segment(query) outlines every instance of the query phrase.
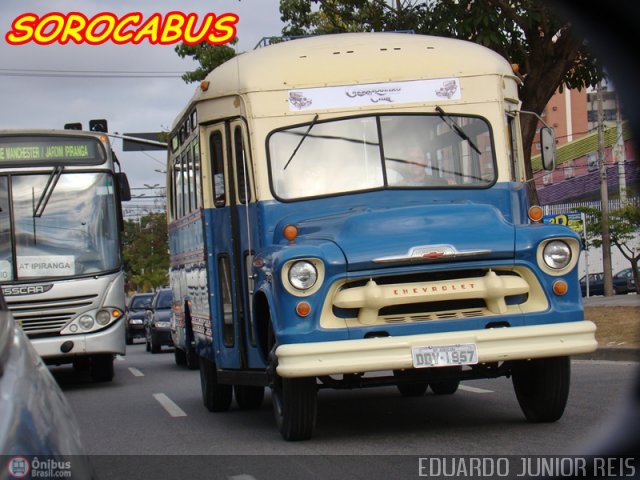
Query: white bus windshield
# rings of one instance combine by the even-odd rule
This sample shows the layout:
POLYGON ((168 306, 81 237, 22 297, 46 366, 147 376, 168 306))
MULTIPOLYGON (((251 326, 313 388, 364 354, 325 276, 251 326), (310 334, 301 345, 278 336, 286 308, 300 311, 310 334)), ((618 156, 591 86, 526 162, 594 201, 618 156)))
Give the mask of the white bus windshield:
POLYGON ((392 115, 349 118, 314 123, 277 131, 269 137, 269 153, 272 183, 275 196, 284 199, 294 199, 384 188, 487 188, 496 181, 495 161, 490 126, 485 120, 477 117, 450 115, 443 113, 439 115, 392 115))
POLYGON ((116 201, 113 178, 110 174, 101 172, 86 173, 62 173, 44 207, 36 212, 37 205, 50 178, 50 174, 17 174, 0 177, 0 252, 0 280, 9 281, 85 275, 117 269, 120 264, 116 201))

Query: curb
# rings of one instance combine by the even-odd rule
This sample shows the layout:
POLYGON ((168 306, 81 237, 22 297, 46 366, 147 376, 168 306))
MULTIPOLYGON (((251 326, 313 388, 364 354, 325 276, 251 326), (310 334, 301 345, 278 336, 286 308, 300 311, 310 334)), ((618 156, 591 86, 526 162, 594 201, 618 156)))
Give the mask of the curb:
POLYGON ((590 353, 572 356, 573 359, 582 360, 598 360, 617 361, 636 362, 640 362, 640 348, 628 347, 602 347, 593 352, 590 353))

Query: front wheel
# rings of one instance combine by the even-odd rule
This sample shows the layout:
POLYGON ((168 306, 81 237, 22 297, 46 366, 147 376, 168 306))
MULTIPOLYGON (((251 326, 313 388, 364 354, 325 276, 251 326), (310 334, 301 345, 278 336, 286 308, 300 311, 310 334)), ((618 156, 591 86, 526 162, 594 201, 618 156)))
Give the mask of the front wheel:
POLYGON ((93 381, 98 382, 103 382, 112 381, 114 374, 114 354, 101 354, 99 355, 95 355, 91 357, 90 366, 90 375, 93 381))
POLYGON ((403 397, 420 397, 424 395, 428 388, 428 381, 426 377, 418 375, 416 371, 408 370, 393 370, 394 377, 399 378, 399 382, 396 386, 398 390, 403 397), (412 381, 408 381, 409 377, 412 381))
POLYGON ((272 388, 272 398, 274 414, 278 428, 283 438, 289 441, 306 440, 311 438, 315 427, 317 412, 317 386, 315 377, 299 378, 282 378, 276 375, 272 388))
POLYGON ((158 339, 156 338, 152 335, 151 337, 150 344, 150 350, 152 354, 156 354, 161 352, 161 345, 158 339))
POLYGON ((537 423, 557 421, 563 415, 568 398, 570 383, 570 358, 566 357, 560 357, 537 359, 517 362, 512 371, 513 375, 512 380, 517 399, 524 414, 528 421, 537 423))
POLYGON ((455 393, 458 389, 460 381, 458 380, 443 380, 445 381, 430 382, 429 385, 431 389, 435 395, 451 395, 455 393))
POLYGON ((227 411, 230 407, 232 399, 232 385, 218 384, 217 379, 216 365, 209 360, 202 358, 200 364, 200 373, 202 396, 203 402, 206 408, 212 412, 220 412, 227 411))

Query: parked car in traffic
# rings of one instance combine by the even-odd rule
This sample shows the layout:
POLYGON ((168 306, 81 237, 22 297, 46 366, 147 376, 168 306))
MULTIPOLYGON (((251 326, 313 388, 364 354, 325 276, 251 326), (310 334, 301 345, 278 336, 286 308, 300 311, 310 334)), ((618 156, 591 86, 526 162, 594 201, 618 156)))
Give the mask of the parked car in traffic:
POLYGON ((173 301, 172 289, 160 289, 155 295, 149 309, 146 310, 144 324, 145 328, 146 350, 155 353, 160 353, 162 345, 173 346, 173 341, 171 335, 171 320, 173 301))
POLYGON ((0 292, 0 454, 8 463, 0 466, 0 478, 35 478, 49 473, 66 478, 94 478, 93 470, 82 443, 76 417, 56 381, 22 330, 15 322, 0 292), (54 473, 48 470, 47 458, 56 459, 54 473), (40 468, 46 464, 47 470, 40 468), (38 455, 38 462, 33 461, 38 455))
POLYGON ((625 294, 638 291, 636 286, 632 268, 627 268, 620 271, 613 276, 613 286, 615 294, 625 294))
MULTIPOLYGON (((613 294, 624 294, 636 291, 636 287, 632 269, 628 268, 621 271, 612 276, 612 280, 613 294)), ((604 273, 601 272, 597 273, 589 273, 589 296, 604 295, 604 273)), ((580 280, 580 284, 582 296, 587 296, 586 276, 583 276, 580 280)))
POLYGON ((141 293, 132 296, 126 308, 126 345, 132 345, 135 338, 145 338, 145 331, 144 320, 146 311, 150 308, 154 295, 153 293, 141 293))
POLYGON ((589 295, 589 296, 604 295, 604 274, 601 272, 598 273, 590 273, 589 278, 588 293, 587 290, 586 276, 583 276, 580 280, 580 284, 581 292, 583 297, 589 295))

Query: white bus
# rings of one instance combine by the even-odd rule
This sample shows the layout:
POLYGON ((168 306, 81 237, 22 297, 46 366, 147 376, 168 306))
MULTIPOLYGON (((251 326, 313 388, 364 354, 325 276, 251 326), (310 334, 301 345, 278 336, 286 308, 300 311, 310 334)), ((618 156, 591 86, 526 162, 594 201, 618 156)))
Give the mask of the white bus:
POLYGON ((120 235, 122 224, 121 201, 130 197, 126 175, 116 171, 116 162, 107 136, 103 134, 66 130, 1 130, 0 135, 0 282, 8 307, 43 359, 49 364, 73 363, 76 368, 88 368, 94 381, 111 381, 114 373, 113 362, 115 354, 125 354, 124 312, 125 308, 124 276, 120 247, 120 235))
MULTIPOLYGON (((311 438, 316 420, 318 389, 395 385, 402 396, 454 394, 461 380, 510 376, 525 417, 532 422, 550 422, 562 417, 569 391, 569 356, 595 350, 595 324, 584 319, 577 273, 580 239, 566 226, 540 224, 542 209, 529 207, 520 130, 519 80, 506 60, 487 48, 466 41, 409 34, 366 33, 321 36, 290 41, 239 55, 211 72, 173 125, 168 161, 167 198, 176 348, 199 358, 203 402, 210 411, 228 411, 234 398, 239 409, 258 408, 269 386, 278 430, 287 441, 311 438)), ((544 130, 545 164, 552 164, 553 138, 544 130)))

